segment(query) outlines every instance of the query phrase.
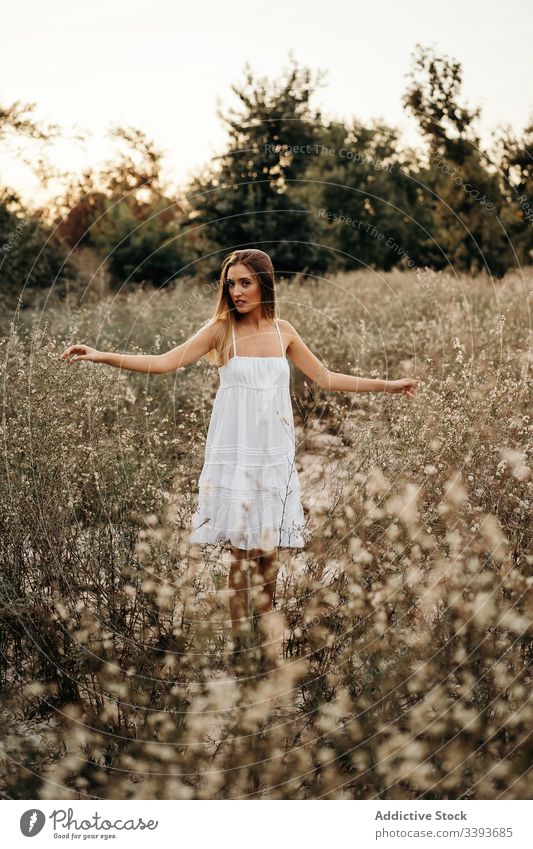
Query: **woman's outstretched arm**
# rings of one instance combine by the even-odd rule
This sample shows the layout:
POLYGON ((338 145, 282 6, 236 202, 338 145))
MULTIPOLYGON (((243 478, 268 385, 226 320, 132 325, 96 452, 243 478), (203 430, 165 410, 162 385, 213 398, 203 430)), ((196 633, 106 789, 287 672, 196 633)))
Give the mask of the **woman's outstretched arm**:
POLYGON ((404 378, 397 380, 388 380, 358 377, 346 374, 330 371, 312 352, 303 341, 297 331, 289 322, 285 320, 281 322, 283 332, 289 336, 289 344, 287 348, 287 355, 302 372, 320 387, 330 391, 357 392, 385 392, 406 394, 410 396, 414 395, 420 381, 414 378, 404 378))
POLYGON ((180 345, 168 352, 156 355, 143 355, 121 354, 110 352, 102 352, 83 344, 70 345, 61 355, 62 359, 68 359, 69 363, 81 360, 87 360, 137 372, 160 374, 167 373, 181 366, 185 366, 197 361, 210 350, 214 347, 214 324, 209 324, 202 327, 197 333, 180 345))

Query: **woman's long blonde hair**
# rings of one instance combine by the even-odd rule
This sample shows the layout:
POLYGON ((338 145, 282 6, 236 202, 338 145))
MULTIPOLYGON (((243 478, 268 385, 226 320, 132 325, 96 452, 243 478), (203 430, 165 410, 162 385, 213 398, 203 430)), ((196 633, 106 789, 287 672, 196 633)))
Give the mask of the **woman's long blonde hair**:
POLYGON ((206 324, 209 325, 221 320, 220 328, 217 337, 215 347, 208 352, 207 357, 210 364, 221 366, 226 364, 231 357, 232 341, 232 328, 242 317, 235 308, 230 296, 227 284, 227 273, 229 268, 238 263, 244 264, 258 280, 261 291, 261 315, 269 321, 279 317, 277 305, 273 264, 268 254, 258 249, 245 249, 234 251, 224 259, 219 280, 219 286, 217 294, 217 301, 213 315, 206 324))

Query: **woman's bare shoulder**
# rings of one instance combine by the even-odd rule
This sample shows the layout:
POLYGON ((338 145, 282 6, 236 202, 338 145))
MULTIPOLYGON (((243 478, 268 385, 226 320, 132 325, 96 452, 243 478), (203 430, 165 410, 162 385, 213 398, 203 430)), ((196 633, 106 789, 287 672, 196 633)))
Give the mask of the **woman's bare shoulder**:
POLYGON ((289 321, 285 319, 278 319, 279 326, 281 331, 286 334, 290 336, 295 338, 299 335, 297 331, 293 325, 289 321))
POLYGON ((222 333, 225 325, 224 319, 219 319, 210 320, 207 324, 207 328, 209 332, 212 348, 215 348, 219 339, 220 339, 222 333))

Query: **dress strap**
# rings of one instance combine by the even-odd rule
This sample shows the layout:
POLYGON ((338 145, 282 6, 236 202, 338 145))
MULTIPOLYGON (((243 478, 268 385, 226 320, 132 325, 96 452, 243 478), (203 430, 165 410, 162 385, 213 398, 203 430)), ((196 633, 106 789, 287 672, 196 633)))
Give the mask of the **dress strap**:
POLYGON ((233 323, 232 322, 232 326, 233 346, 233 350, 234 356, 238 356, 236 354, 236 343, 234 327, 233 323))
POLYGON ((285 351, 284 349, 282 337, 279 328, 278 324, 278 320, 276 318, 275 323, 275 325, 277 330, 280 341, 281 350, 282 352, 282 356, 285 357, 285 351))

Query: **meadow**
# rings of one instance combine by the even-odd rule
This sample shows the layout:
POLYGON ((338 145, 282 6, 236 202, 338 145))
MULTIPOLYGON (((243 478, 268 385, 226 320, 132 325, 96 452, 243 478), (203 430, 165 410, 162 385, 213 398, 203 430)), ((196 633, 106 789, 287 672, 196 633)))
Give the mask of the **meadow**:
POLYGON ((250 650, 248 674, 236 680, 227 661, 231 637, 226 588, 229 550, 191 546, 188 537, 212 403, 218 383, 217 369, 203 361, 168 375, 142 375, 88 362, 68 363, 59 359, 66 346, 82 341, 99 349, 143 353, 165 351, 190 337, 213 312, 214 287, 192 277, 158 292, 140 285, 133 292, 45 300, 6 319, 1 340, 2 408, 0 671, 2 685, 0 787, 3 798, 93 799, 522 799, 530 797, 531 730, 532 484, 533 405, 531 396, 533 271, 529 268, 498 279, 431 271, 349 272, 318 282, 299 277, 278 282, 280 315, 292 322, 313 352, 334 371, 379 378, 420 377, 423 383, 415 399, 383 393, 325 393, 291 365, 291 388, 297 435, 297 458, 309 538, 303 551, 282 553, 273 620, 280 640, 276 670, 260 677, 250 650))

